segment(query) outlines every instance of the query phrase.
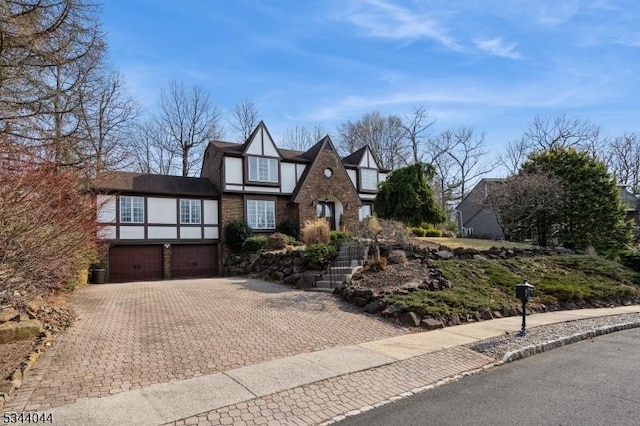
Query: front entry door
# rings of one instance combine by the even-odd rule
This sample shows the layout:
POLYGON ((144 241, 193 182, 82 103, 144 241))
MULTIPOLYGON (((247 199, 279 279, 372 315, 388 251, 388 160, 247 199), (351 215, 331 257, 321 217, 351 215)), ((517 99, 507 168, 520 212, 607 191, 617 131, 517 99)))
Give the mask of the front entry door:
POLYGON ((336 230, 335 223, 334 215, 335 209, 335 202, 319 201, 317 205, 317 217, 324 217, 328 222, 331 230, 336 230))

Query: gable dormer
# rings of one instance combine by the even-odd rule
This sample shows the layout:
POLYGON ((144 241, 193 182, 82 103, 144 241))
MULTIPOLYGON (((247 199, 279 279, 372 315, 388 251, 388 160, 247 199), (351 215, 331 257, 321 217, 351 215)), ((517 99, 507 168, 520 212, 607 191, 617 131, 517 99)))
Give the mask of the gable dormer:
POLYGON ((387 174, 387 170, 382 169, 377 162, 369 146, 367 144, 342 160, 348 170, 349 175, 361 196, 361 198, 373 198, 371 194, 377 193, 379 183, 386 179, 387 174))
POLYGON ((379 167, 373 156, 369 147, 365 146, 363 155, 358 165, 359 172, 358 175, 359 188, 361 192, 377 192, 378 185, 380 181, 378 173, 379 167))
POLYGON ((255 185, 280 186, 280 162, 282 157, 271 136, 268 130, 262 120, 246 141, 243 153, 244 161, 244 181, 246 185, 255 185))

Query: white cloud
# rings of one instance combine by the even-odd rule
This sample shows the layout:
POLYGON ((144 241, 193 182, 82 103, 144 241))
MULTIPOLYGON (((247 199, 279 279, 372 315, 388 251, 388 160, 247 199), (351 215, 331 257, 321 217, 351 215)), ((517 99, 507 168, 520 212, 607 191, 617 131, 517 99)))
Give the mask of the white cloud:
POLYGON ((459 51, 464 50, 442 25, 432 17, 394 4, 384 0, 361 0, 354 3, 352 8, 345 13, 344 19, 365 31, 367 35, 371 37, 395 39, 407 39, 411 40, 422 39, 432 40, 452 50, 459 51))
POLYGON ((512 84, 503 83, 496 85, 478 83, 470 84, 459 81, 424 81, 412 87, 372 96, 334 94, 334 99, 307 114, 306 120, 317 121, 340 120, 374 110, 395 110, 403 106, 427 105, 431 108, 436 108, 444 110, 469 109, 505 108, 542 109, 583 107, 597 104, 605 100, 609 100, 619 95, 618 89, 606 79, 596 81, 589 77, 579 78, 573 74, 565 77, 553 76, 533 82, 523 82, 512 84))
POLYGON ((515 49, 517 43, 505 44, 501 37, 496 37, 496 38, 484 40, 474 40, 474 42, 478 48, 492 55, 502 57, 513 59, 521 59, 522 55, 515 49))
POLYGON ((538 22, 544 25, 553 26, 559 26, 571 20, 580 10, 580 0, 564 0, 560 1, 554 0, 538 0, 530 6, 532 8, 533 15, 538 22))

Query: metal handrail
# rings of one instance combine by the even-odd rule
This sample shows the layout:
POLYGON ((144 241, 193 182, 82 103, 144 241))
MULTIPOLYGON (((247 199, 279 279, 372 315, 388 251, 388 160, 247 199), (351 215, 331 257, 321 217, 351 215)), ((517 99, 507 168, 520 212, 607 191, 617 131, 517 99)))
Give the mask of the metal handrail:
POLYGON ((334 268, 345 268, 350 267, 352 268, 363 264, 366 256, 365 250, 369 247, 367 245, 360 242, 352 242, 350 243, 344 243, 340 246, 340 250, 338 256, 328 266, 330 284, 330 288, 334 288, 334 282, 337 278, 337 274, 334 272, 334 268))

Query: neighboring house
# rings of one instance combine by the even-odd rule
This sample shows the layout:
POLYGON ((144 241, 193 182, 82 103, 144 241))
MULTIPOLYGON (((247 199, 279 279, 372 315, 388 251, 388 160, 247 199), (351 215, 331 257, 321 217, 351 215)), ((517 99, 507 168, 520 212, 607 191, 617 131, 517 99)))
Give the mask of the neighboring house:
POLYGON ((474 237, 492 239, 504 239, 505 235, 499 223, 497 214, 490 207, 486 206, 484 202, 493 187, 505 180, 500 178, 482 178, 476 185, 464 198, 456 208, 458 229, 461 236, 466 237, 474 237))
POLYGON ((100 236, 109 242, 110 247, 106 264, 109 281, 149 280, 218 275, 222 260, 226 253, 223 238, 225 225, 234 220, 244 221, 256 232, 272 233, 283 221, 289 221, 301 227, 305 221, 319 217, 326 217, 332 229, 338 229, 340 216, 344 216, 347 229, 355 229, 359 221, 373 213, 373 202, 379 183, 385 179, 389 171, 379 167, 367 146, 341 159, 329 137, 325 137, 305 152, 281 149, 276 146, 265 124, 261 122, 243 144, 218 141, 211 141, 204 154, 203 166, 199 178, 116 172, 106 175, 98 186, 100 236))
MULTIPOLYGON (((501 178, 484 178, 472 189, 456 208, 458 228, 461 236, 467 237, 472 236, 491 239, 504 239, 505 235, 499 223, 498 217, 492 209, 484 204, 484 201, 494 186, 505 180, 501 178)), ((626 220, 632 220, 637 231, 640 224, 639 207, 639 199, 627 190, 625 186, 620 185, 620 192, 621 202, 626 212, 626 220)))

